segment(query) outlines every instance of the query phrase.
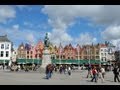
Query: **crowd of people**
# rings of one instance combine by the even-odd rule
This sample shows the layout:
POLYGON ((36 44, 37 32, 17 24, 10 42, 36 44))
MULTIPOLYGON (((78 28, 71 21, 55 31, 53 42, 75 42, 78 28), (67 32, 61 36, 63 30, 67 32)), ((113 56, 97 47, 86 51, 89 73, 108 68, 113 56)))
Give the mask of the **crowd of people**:
MULTIPOLYGON (((99 79, 101 79, 101 83, 102 82, 106 81, 104 80, 106 72, 105 67, 101 66, 98 67, 94 66, 93 67, 89 66, 88 67, 88 72, 87 77, 88 79, 90 75, 91 79, 92 77, 91 82, 96 81, 94 82, 98 82, 99 79)), ((116 64, 115 67, 114 65, 112 70, 114 75, 114 82, 118 82, 116 81, 120 82, 119 76, 120 68, 120 66, 119 68, 116 64)))
MULTIPOLYGON (((97 83, 100 79, 103 84, 105 81, 105 77, 107 77, 106 74, 106 70, 104 66, 92 66, 90 65, 87 67, 88 71, 86 78, 91 78, 90 82, 91 81, 92 82, 96 82, 97 83)), ((72 71, 73 70, 75 70, 69 65, 64 65, 56 66, 52 64, 50 64, 46 66, 46 78, 49 79, 52 77, 53 71, 55 72, 59 72, 61 74, 66 74, 71 75, 72 71)), ((120 71, 120 67, 119 67, 116 65, 112 67, 112 71, 114 75, 114 80, 113 78, 114 82, 118 82, 116 81, 120 82, 119 75, 120 77, 119 73, 120 71)))
MULTIPOLYGON (((107 77, 106 75, 106 71, 108 71, 108 67, 106 70, 106 67, 102 66, 94 66, 88 65, 87 68, 88 72, 86 76, 86 78, 91 78, 90 81, 92 82, 96 82, 96 83, 100 80, 102 81, 100 82, 105 82, 105 77, 107 77)), ((71 76, 72 72, 72 70, 76 70, 74 68, 74 66, 68 65, 60 65, 48 64, 46 67, 45 71, 46 77, 46 79, 50 79, 51 78, 53 73, 66 74, 70 76, 71 76)), ((27 72, 31 70, 32 71, 36 71, 40 66, 34 64, 30 65, 23 65, 25 64, 21 65, 11 64, 11 66, 5 65, 6 64, 1 64, 0 67, 0 69, 8 69, 12 71, 22 71, 20 70, 27 72)), ((114 82, 120 82, 119 76, 120 77, 119 73, 120 71, 120 67, 117 65, 113 65, 111 69, 113 73, 114 77, 114 79, 113 77, 114 82)), ((81 70, 85 70, 87 69, 82 69, 82 65, 81 67, 81 70)))
POLYGON ((56 66, 52 64, 48 64, 46 67, 46 73, 45 71, 46 75, 46 79, 50 79, 52 77, 53 71, 58 72, 58 70, 60 74, 64 74, 62 73, 67 74, 70 76, 71 74, 71 67, 67 65, 64 65, 56 66))

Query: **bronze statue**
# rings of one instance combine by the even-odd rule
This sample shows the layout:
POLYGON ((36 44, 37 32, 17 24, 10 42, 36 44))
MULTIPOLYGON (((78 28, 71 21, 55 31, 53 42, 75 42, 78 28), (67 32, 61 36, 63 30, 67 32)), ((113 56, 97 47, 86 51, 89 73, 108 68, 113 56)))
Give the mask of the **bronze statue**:
POLYGON ((47 32, 44 40, 44 43, 45 47, 49 47, 49 43, 51 43, 49 41, 48 34, 47 32))

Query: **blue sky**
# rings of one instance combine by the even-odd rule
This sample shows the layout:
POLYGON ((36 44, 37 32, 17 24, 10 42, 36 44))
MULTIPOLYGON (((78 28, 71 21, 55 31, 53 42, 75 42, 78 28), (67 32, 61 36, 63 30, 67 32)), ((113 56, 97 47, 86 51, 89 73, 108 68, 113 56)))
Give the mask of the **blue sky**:
POLYGON ((14 44, 14 47, 18 48, 18 46, 21 42, 26 43, 30 43, 34 45, 40 40, 43 40, 46 32, 48 32, 50 40, 54 45, 59 45, 61 42, 63 46, 64 45, 71 43, 75 46, 78 42, 81 45, 94 43, 94 44, 98 43, 102 43, 107 40, 111 42, 115 45, 117 45, 120 40, 120 20, 119 16, 120 14, 118 10, 119 10, 120 6, 108 5, 107 6, 101 5, 51 5, 26 5, 1 5, 0 8, 0 35, 3 35, 7 34, 10 39, 14 44))

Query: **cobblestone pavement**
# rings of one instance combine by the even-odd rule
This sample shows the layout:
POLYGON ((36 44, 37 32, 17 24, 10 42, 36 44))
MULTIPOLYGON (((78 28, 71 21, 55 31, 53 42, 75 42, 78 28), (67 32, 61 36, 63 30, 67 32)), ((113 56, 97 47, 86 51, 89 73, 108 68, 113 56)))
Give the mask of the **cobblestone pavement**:
POLYGON ((45 75, 44 73, 36 72, 16 72, 4 71, 0 71, 0 85, 120 85, 120 83, 118 82, 114 82, 113 79, 113 73, 111 72, 107 72, 105 76, 105 81, 106 82, 102 83, 100 78, 97 83, 93 82, 90 82, 91 78, 86 78, 87 72, 86 70, 80 70, 78 71, 72 71, 72 75, 70 76, 63 74, 55 73, 53 74, 51 79, 47 80, 46 78, 45 80, 45 75))

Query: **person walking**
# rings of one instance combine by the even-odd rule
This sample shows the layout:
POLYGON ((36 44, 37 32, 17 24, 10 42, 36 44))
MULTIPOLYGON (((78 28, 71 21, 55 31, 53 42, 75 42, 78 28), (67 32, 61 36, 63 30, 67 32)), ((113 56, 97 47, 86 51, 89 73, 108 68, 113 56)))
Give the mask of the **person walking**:
POLYGON ((93 75, 92 74, 92 67, 90 66, 88 66, 88 71, 87 78, 88 78, 90 74, 91 77, 91 79, 93 75))
POLYGON ((98 73, 95 66, 92 70, 92 72, 93 76, 91 81, 92 83, 94 79, 96 83, 97 81, 97 75, 98 73))
POLYGON ((115 83, 118 79, 118 82, 120 82, 119 77, 119 70, 118 66, 115 66, 113 70, 114 76, 114 81, 115 83))
POLYGON ((102 76, 104 79, 105 76, 105 70, 102 66, 101 69, 102 76))
POLYGON ((62 74, 62 67, 63 69, 62 65, 60 65, 59 70, 60 74, 62 74))
POLYGON ((100 78, 103 84, 104 80, 103 73, 104 72, 102 67, 101 66, 98 72, 98 76, 97 80, 100 78))

